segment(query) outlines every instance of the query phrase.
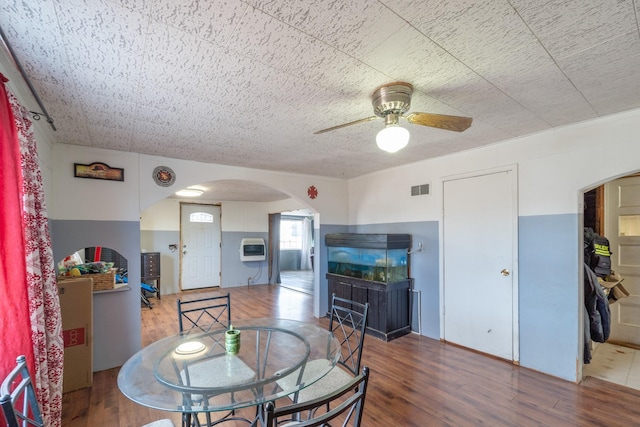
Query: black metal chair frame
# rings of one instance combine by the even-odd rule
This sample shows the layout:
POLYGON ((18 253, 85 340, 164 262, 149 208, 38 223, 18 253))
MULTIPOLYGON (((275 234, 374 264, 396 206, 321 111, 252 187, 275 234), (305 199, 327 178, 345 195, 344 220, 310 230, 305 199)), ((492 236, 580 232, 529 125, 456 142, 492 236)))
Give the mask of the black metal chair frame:
MULTIPOLYGON (((214 327, 221 325, 227 330, 231 325, 231 310, 230 293, 223 295, 215 296, 186 301, 177 300, 178 315, 180 332, 195 330, 205 332, 209 332, 214 327)), ((231 411, 224 416, 216 420, 212 420, 210 412, 205 413, 207 426, 211 426, 223 422, 236 420, 248 422, 245 418, 235 417, 235 411, 231 411)), ((200 427, 201 423, 196 413, 183 412, 182 423, 183 427, 189 427, 191 426, 200 427)), ((214 345, 224 351, 224 334, 213 334, 211 338, 216 337, 214 345)), ((184 406, 194 406, 190 395, 184 394, 184 406)), ((187 383, 190 383, 188 369, 185 373, 187 383)))
MULTIPOLYGON (((361 303, 336 296, 332 294, 329 329, 340 342, 340 354, 337 364, 343 367, 353 376, 357 376, 360 368, 369 307, 369 303, 361 303)), ((326 394, 331 390, 321 390, 323 379, 316 383, 312 384, 306 389, 296 392, 291 398, 295 404, 301 404, 310 401, 315 401, 318 394, 326 394)), ((300 421, 302 414, 297 414, 291 421, 300 421)), ((333 370, 328 373, 327 377, 334 375, 333 370)), ((311 418, 314 415, 312 411, 307 418, 311 418)), ((313 412, 318 407, 312 407, 313 412)), ((334 369, 341 369, 337 365, 334 369)), ((330 410, 328 405, 325 410, 330 410)))
POLYGON ((187 301, 177 300, 179 321, 179 330, 182 332, 187 329, 198 328, 204 332, 208 331, 217 324, 221 324, 228 329, 231 323, 231 314, 230 293, 223 295, 187 301), (205 319, 212 321, 207 327, 204 327, 201 321, 205 319), (184 319, 188 321, 183 323, 184 319))
POLYGON ((350 371, 354 376, 358 374, 360 368, 368 315, 369 303, 362 303, 338 297, 333 293, 332 299, 329 329, 339 339, 341 348, 341 355, 338 363, 350 371))
POLYGON ((32 380, 27 367, 26 359, 24 355, 19 355, 16 360, 17 365, 4 380, 0 388, 0 403, 7 423, 7 427, 25 427, 30 426, 43 427, 44 425, 32 380))
POLYGON ((294 417, 302 413, 317 414, 317 410, 327 407, 327 412, 295 423, 295 427, 307 427, 324 426, 341 415, 346 414, 342 427, 347 426, 351 421, 353 427, 359 427, 361 423, 369 376, 369 369, 365 366, 360 374, 347 384, 327 395, 307 402, 298 403, 278 408, 271 402, 267 403, 265 410, 265 427, 276 427, 279 420, 289 421, 294 417), (343 401, 337 400, 350 393, 354 393, 343 401), (336 405, 333 409, 328 409, 332 402, 336 405))

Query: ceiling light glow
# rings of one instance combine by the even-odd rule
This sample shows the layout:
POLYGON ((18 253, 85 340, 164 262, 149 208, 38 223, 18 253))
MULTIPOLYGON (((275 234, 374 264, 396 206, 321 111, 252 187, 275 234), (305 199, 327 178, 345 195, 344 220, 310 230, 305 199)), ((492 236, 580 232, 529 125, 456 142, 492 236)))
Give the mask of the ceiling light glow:
POLYGON ((202 195, 204 191, 197 189, 184 189, 174 193, 178 196, 185 197, 198 197, 202 195))
POLYGON ((410 136, 409 131, 405 128, 395 125, 388 125, 376 135, 376 142, 379 148, 390 153, 394 153, 407 146, 410 136))

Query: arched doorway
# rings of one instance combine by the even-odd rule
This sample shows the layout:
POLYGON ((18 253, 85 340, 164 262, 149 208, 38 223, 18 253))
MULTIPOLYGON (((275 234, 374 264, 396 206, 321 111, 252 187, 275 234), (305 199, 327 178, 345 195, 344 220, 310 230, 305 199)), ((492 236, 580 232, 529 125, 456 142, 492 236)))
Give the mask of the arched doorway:
POLYGON ((603 289, 608 299, 610 312, 610 336, 605 343, 589 343, 591 362, 583 365, 583 377, 591 376, 640 390, 640 310, 638 290, 640 283, 640 259, 636 256, 640 251, 640 178, 635 174, 612 180, 584 193, 584 226, 609 239, 611 250, 612 270, 623 279, 624 285, 620 284, 613 288, 604 285, 603 289), (626 294, 622 293, 620 289, 624 289, 626 294))

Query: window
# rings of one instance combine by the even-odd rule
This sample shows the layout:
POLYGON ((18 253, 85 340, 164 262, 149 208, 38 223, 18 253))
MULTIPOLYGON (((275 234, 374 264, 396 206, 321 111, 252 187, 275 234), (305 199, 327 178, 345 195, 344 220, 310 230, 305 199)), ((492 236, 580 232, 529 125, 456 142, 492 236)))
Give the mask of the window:
POLYGON ((281 219, 280 228, 280 249, 302 249, 302 228, 303 222, 299 219, 281 219))
POLYGON ((195 213, 191 213, 189 217, 189 221, 193 223, 213 223, 213 215, 205 212, 193 212, 195 213))

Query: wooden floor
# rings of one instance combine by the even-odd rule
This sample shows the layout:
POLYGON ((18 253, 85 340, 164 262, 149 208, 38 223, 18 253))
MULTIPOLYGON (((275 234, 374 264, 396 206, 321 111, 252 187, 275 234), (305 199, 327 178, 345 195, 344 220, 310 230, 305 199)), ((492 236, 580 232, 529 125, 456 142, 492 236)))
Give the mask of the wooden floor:
MULTIPOLYGON (((371 368, 371 377, 365 407, 363 426, 564 426, 640 426, 640 392, 590 377, 579 385, 542 374, 461 348, 417 335, 411 334, 387 343, 369 336, 365 340, 363 364, 371 368)), ((63 426, 84 427, 137 427, 161 418, 171 418, 179 426, 179 415, 149 409, 131 402, 119 392, 116 382, 118 368, 95 373, 93 387, 68 393, 63 396, 63 426)), ((313 319, 312 314, 312 296, 277 286, 252 286, 231 289, 232 318, 277 317, 313 321, 326 327, 327 319, 313 319)), ((154 309, 142 309, 142 337, 143 345, 177 332, 176 300, 179 295, 167 295, 160 302, 153 299, 154 309)), ((194 298, 202 294, 190 292, 181 297, 194 298)), ((247 425, 230 422, 223 426, 247 425)))
POLYGON ((280 274, 281 281, 280 286, 313 295, 314 287, 314 278, 312 270, 291 270, 289 271, 281 271, 280 274))

